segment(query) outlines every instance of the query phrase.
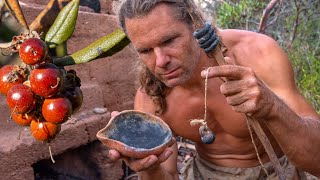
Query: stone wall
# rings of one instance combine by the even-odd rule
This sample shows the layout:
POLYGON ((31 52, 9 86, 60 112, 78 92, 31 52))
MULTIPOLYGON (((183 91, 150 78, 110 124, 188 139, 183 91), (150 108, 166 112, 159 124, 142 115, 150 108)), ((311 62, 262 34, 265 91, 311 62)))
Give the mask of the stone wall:
MULTIPOLYGON (((106 125, 110 117, 110 111, 117 110, 133 109, 133 99, 135 92, 135 76, 133 68, 137 56, 132 47, 128 46, 125 49, 111 57, 101 59, 84 64, 71 66, 67 68, 76 70, 82 81, 81 88, 84 94, 84 102, 82 107, 78 113, 72 116, 73 119, 64 124, 60 133, 51 145, 51 150, 57 163, 51 165, 48 147, 48 144, 34 140, 30 132, 28 127, 20 127, 11 120, 4 96, 0 94, 0 130, 1 134, 0 139, 0 169, 1 179, 38 179, 42 175, 39 171, 40 164, 45 164, 61 176, 80 176, 84 179, 119 179, 123 176, 122 167, 122 163, 112 164, 106 157, 106 149, 96 138, 97 131, 106 125), (106 111, 102 113, 97 113, 94 111, 97 107, 106 111), (21 131, 20 141, 18 139, 19 131, 21 131)), ((95 40, 115 30, 118 26, 115 17, 109 13, 105 14, 80 11, 75 31, 68 43, 68 52, 71 53, 81 49, 95 40)), ((38 3, 36 6, 29 0, 25 0, 22 4, 23 11, 29 24, 42 10, 43 5, 38 3)), ((101 8, 101 12, 110 12, 107 8, 109 4, 102 4, 101 8)))

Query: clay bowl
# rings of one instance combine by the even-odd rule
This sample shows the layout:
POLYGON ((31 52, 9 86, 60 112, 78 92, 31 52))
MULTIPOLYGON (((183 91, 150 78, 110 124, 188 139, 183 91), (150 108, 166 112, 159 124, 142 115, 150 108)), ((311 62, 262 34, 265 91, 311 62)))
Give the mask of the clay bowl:
POLYGON ((143 158, 153 154, 158 155, 162 153, 170 144, 172 136, 172 132, 168 125, 160 118, 150 114, 139 111, 131 110, 127 110, 121 112, 117 115, 111 118, 106 127, 100 130, 97 134, 97 138, 108 148, 117 150, 123 155, 128 157, 137 158, 143 158))

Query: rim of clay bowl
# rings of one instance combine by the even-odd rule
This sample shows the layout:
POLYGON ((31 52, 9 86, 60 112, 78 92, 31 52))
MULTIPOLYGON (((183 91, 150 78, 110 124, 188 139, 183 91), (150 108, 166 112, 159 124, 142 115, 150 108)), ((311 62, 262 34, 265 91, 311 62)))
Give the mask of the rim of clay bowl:
POLYGON ((128 157, 137 158, 142 158, 146 157, 150 155, 158 155, 162 153, 169 145, 171 141, 172 137, 172 132, 170 128, 161 118, 156 116, 149 113, 144 112, 136 110, 125 110, 120 112, 116 115, 111 118, 108 123, 103 129, 99 130, 96 136, 105 146, 110 149, 114 149, 118 151, 123 155, 128 157), (126 144, 120 141, 112 139, 108 137, 107 138, 106 132, 114 126, 114 122, 117 121, 118 117, 124 114, 129 114, 131 113, 138 114, 138 115, 147 117, 149 118, 142 118, 144 119, 148 119, 152 121, 156 121, 168 132, 167 136, 163 141, 163 143, 159 145, 149 149, 133 147, 126 144))

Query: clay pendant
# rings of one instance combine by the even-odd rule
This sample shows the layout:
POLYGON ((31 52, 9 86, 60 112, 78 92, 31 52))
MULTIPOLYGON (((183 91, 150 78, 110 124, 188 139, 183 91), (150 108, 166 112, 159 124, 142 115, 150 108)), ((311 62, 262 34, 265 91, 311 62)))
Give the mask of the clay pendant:
POLYGON ((213 143, 215 139, 215 134, 206 126, 208 125, 201 125, 199 129, 199 135, 200 133, 202 143, 207 144, 211 144, 213 143))

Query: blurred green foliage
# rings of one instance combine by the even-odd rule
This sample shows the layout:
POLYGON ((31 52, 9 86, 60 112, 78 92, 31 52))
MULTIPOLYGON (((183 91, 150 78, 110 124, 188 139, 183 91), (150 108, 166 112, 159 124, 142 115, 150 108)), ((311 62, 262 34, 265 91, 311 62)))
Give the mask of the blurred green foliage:
POLYGON ((256 20, 251 18, 259 17, 261 13, 266 5, 265 1, 259 2, 261 1, 249 1, 245 0, 235 3, 222 3, 219 8, 217 12, 217 22, 221 28, 231 28, 246 29, 250 30, 249 25, 252 24, 254 28, 257 24, 253 22, 257 21, 256 20), (246 18, 248 17, 252 17, 250 18, 246 18))
MULTIPOLYGON (((266 34, 274 38, 287 53, 292 63, 295 74, 296 83, 301 92, 320 114, 320 29, 320 1, 303 1, 293 0, 291 1, 282 1, 282 4, 276 4, 272 10, 268 19, 265 34, 266 34)), ((261 18, 262 18, 264 9, 265 9, 270 1, 254 0, 227 0, 223 1, 205 0, 200 0, 201 5, 206 8, 206 12, 210 13, 209 15, 214 17, 218 27, 225 28, 246 29, 244 30, 258 31, 261 18), (215 3, 215 7, 211 5, 215 3)))
POLYGON ((301 46, 298 45, 304 43, 302 42, 296 42, 293 48, 292 49, 294 50, 290 50, 289 57, 291 59, 295 72, 295 78, 298 86, 302 93, 317 110, 319 114, 320 112, 320 62, 319 60, 320 58, 318 54, 317 56, 313 50, 313 47, 306 44, 305 44, 301 46))

